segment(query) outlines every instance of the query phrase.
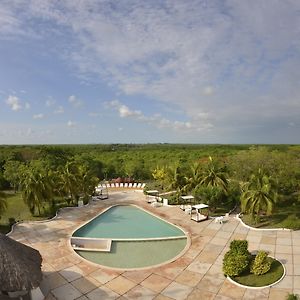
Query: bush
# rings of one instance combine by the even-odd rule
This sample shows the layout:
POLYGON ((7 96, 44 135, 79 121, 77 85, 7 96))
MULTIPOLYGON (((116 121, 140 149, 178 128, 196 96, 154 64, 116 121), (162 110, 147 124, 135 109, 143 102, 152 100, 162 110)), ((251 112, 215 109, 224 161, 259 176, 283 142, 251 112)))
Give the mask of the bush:
POLYGON ((250 255, 249 251, 248 250, 248 241, 246 240, 233 240, 230 245, 230 251, 237 254, 245 254, 250 255))
POLYGON ((298 300, 299 299, 298 295, 294 294, 288 294, 288 297, 287 295, 286 300, 298 300))
POLYGON ((261 275, 266 273, 270 270, 271 266, 271 262, 268 258, 268 256, 267 252, 263 251, 259 251, 255 257, 254 261, 253 259, 250 265, 250 272, 256 275, 261 275))
POLYGON ((246 270, 249 265, 250 259, 249 255, 246 254, 236 253, 230 250, 225 254, 223 262, 223 270, 224 274, 231 277, 232 276, 237 276, 241 274, 242 272, 246 270))

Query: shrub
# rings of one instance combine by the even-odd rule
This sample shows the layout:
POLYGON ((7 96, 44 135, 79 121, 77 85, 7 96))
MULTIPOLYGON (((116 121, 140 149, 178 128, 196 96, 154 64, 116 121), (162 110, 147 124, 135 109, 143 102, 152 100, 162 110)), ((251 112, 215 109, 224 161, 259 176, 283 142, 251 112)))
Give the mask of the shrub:
POLYGON ((233 240, 230 245, 230 251, 237 254, 245 254, 250 255, 249 251, 248 250, 248 241, 246 240, 233 240))
POLYGON ((246 270, 249 265, 250 260, 250 256, 246 254, 235 253, 230 250, 225 255, 223 261, 223 271, 225 275, 230 276, 237 276, 241 274, 242 272, 246 270))
POLYGON ((248 241, 246 240, 233 240, 230 245, 230 249, 225 255, 223 261, 223 271, 225 275, 230 276, 237 276, 241 274, 242 272, 246 270, 250 263, 251 257, 251 255, 248 250, 248 241))
POLYGON ((266 273, 270 270, 271 266, 271 262, 268 258, 268 256, 267 252, 263 251, 259 251, 255 257, 255 259, 251 262, 250 267, 250 272, 256 275, 261 275, 266 273))
POLYGON ((288 294, 286 298, 286 300, 298 300, 299 299, 298 295, 294 294, 288 294))

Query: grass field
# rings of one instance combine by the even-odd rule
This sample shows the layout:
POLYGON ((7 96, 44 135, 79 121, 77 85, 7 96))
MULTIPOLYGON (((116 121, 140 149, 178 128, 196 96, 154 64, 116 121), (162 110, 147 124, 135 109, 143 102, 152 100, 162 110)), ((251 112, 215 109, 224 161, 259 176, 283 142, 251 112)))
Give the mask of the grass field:
POLYGON ((282 276, 284 272, 284 270, 282 264, 278 261, 274 259, 272 259, 272 263, 271 268, 268 272, 262 275, 256 275, 252 274, 248 271, 241 275, 233 278, 232 279, 237 282, 243 285, 255 287, 265 286, 273 283, 279 280, 282 276))
POLYGON ((287 228, 296 230, 300 230, 300 201, 296 202, 288 203, 290 202, 284 202, 277 206, 271 216, 262 216, 259 223, 257 223, 248 215, 244 215, 242 218, 245 223, 251 226, 258 228, 287 228))
POLYGON ((9 219, 14 217, 15 221, 29 220, 39 220, 46 219, 43 217, 38 217, 32 216, 28 208, 24 202, 23 200, 20 192, 16 193, 12 192, 6 192, 7 196, 7 209, 0 219, 0 232, 5 233, 9 232, 10 228, 9 219))

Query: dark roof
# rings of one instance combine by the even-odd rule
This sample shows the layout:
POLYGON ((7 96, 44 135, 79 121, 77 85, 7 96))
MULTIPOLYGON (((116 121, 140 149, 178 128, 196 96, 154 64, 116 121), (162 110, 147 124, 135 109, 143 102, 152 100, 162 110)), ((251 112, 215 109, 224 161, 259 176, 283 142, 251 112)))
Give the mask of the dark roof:
POLYGON ((42 275, 41 268, 42 258, 38 250, 36 250, 12 239, 7 236, 0 233, 0 290, 9 292, 25 290, 30 290, 34 288, 38 287, 42 279, 42 275))

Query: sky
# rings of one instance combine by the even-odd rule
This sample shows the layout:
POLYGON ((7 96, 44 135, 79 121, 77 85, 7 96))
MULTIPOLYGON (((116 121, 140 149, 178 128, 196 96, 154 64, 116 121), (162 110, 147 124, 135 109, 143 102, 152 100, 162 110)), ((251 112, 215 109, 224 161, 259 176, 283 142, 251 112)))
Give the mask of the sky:
POLYGON ((300 143, 300 1, 296 0, 194 0, 120 0, 0 0, 0 144, 157 143, 237 143, 260 144, 300 143))

